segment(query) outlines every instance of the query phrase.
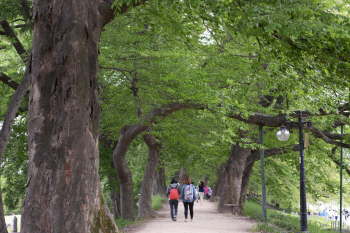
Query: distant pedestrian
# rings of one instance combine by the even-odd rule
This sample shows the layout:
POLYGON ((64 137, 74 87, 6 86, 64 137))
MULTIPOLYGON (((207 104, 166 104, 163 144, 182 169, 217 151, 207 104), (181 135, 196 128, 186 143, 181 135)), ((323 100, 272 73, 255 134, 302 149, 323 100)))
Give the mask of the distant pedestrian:
POLYGON ((209 187, 207 186, 206 185, 205 190, 206 199, 209 200, 209 187))
POLYGON ((177 220, 178 202, 179 196, 181 195, 181 191, 180 184, 178 183, 176 178, 171 179, 171 183, 168 187, 166 193, 166 194, 169 198, 169 202, 170 208, 171 217, 172 221, 176 221, 177 220), (174 213, 175 210, 175 215, 174 213))
POLYGON ((203 181, 200 181, 200 183, 198 187, 199 197, 201 205, 202 205, 203 202, 204 190, 205 185, 203 181))
POLYGON ((183 181, 184 184, 182 188, 182 199, 184 206, 185 223, 186 221, 187 223, 188 213, 188 209, 190 209, 190 213, 191 221, 193 221, 194 212, 193 211, 194 202, 197 198, 196 191, 194 185, 191 184, 191 178, 187 175, 183 181))
POLYGON ((334 214, 335 218, 335 221, 337 221, 338 217, 338 213, 339 212, 335 211, 335 216, 334 214))
POLYGON ((330 220, 334 220, 333 219, 334 214, 332 209, 330 209, 329 212, 329 216, 330 220))

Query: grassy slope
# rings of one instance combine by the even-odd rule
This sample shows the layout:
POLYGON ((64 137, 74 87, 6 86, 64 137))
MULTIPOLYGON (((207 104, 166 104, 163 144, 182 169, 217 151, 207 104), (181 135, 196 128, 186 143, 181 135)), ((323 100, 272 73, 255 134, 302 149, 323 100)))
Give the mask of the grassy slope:
MULTIPOLYGON (((271 232, 275 233, 288 232, 300 232, 300 220, 296 217, 289 214, 285 214, 279 211, 273 210, 268 209, 268 224, 263 224, 262 210, 262 206, 257 198, 251 198, 251 200, 245 204, 244 215, 248 215, 256 220, 260 221, 259 225, 253 230, 260 232, 271 232)), ((322 229, 316 227, 308 222, 308 231, 314 233, 325 233, 340 232, 338 231, 334 231, 322 229)), ((316 218, 311 221, 317 220, 316 218)), ((318 222, 321 223, 322 221, 318 222)), ((322 224, 317 224, 320 225, 322 224)))

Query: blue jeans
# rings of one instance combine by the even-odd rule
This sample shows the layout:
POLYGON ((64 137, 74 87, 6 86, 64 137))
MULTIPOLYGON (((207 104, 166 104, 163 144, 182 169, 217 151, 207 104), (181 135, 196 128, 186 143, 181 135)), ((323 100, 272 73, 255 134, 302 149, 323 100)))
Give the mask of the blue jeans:
POLYGON ((178 206, 178 200, 169 200, 170 207, 170 211, 172 220, 173 220, 175 215, 175 217, 177 216, 178 206), (173 206, 175 210, 175 214, 173 214, 173 206))

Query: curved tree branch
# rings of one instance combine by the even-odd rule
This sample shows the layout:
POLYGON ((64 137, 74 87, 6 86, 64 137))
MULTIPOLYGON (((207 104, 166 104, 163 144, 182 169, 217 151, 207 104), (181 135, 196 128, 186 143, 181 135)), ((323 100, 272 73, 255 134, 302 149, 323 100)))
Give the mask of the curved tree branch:
POLYGON ((16 35, 7 21, 0 21, 0 24, 4 30, 3 32, 3 36, 4 35, 15 41, 11 43, 15 48, 17 52, 20 56, 24 63, 26 63, 27 59, 26 55, 26 51, 16 35))
MULTIPOLYGON (((0 165, 6 149, 9 139, 11 131, 18 108, 21 104, 22 100, 26 93, 30 84, 31 62, 31 55, 30 53, 29 58, 27 64, 26 70, 24 74, 23 78, 20 84, 16 90, 12 98, 6 113, 5 117, 0 133, 0 165)), ((0 222, 3 223, 5 222, 4 216, 3 205, 1 195, 2 195, 0 192, 0 222)))
POLYGON ((19 0, 20 3, 23 9, 27 20, 30 20, 32 17, 31 13, 32 11, 29 5, 27 0, 19 0))
MULTIPOLYGON (((338 146, 341 146, 345 148, 350 148, 350 145, 348 144, 333 140, 326 135, 325 133, 314 127, 310 127, 304 126, 304 129, 309 130, 311 131, 316 138, 320 138, 327 143, 330 144, 338 146)), ((337 137, 340 137, 340 140, 342 136, 341 135, 337 135, 337 137)), ((333 134, 329 135, 331 136, 335 135, 333 134)))
POLYGON ((16 90, 18 88, 19 84, 16 82, 11 80, 6 74, 2 73, 0 73, 0 81, 1 81, 10 87, 14 90, 16 90))
MULTIPOLYGON (((337 146, 335 146, 331 151, 330 155, 329 153, 328 156, 329 157, 338 165, 341 166, 341 161, 340 161, 336 158, 334 157, 336 149, 339 147, 337 146)), ((350 176, 350 170, 349 168, 345 168, 343 167, 346 171, 350 176)), ((344 167, 344 164, 343 165, 344 167)))

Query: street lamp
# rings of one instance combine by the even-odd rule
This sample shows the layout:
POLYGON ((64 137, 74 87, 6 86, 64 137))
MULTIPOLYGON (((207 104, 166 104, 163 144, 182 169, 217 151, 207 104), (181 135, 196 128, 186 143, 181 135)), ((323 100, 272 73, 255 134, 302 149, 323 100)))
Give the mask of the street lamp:
POLYGON ((282 125, 278 131, 277 134, 277 138, 282 141, 285 141, 289 138, 290 134, 288 130, 283 124, 285 123, 289 123, 291 128, 293 128, 294 124, 298 124, 299 128, 299 150, 300 158, 299 156, 300 168, 300 219, 301 231, 302 233, 307 232, 308 232, 307 227, 307 209, 306 194, 305 177, 304 156, 304 152, 303 129, 303 124, 307 123, 307 127, 311 127, 311 122, 309 121, 302 122, 302 113, 300 109, 298 112, 298 122, 288 121, 286 121, 286 117, 285 116, 282 120, 282 125))

